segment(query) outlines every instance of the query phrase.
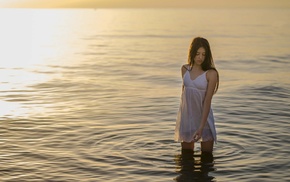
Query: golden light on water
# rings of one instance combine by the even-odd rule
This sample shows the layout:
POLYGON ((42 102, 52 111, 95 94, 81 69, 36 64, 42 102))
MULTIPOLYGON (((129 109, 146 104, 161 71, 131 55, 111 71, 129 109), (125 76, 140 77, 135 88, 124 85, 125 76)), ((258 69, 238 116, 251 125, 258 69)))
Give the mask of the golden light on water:
POLYGON ((1 51, 0 58, 1 60, 0 67, 19 67, 17 68, 30 67, 33 65, 44 65, 50 62, 54 58, 62 56, 66 53, 70 52, 70 47, 68 46, 68 41, 73 39, 70 33, 63 34, 63 30, 66 28, 64 22, 69 24, 74 19, 65 13, 57 10, 38 10, 20 9, 16 10, 2 9, 0 12, 0 19, 1 23, 0 38, 1 39, 0 46, 1 51))
POLYGON ((47 74, 38 74, 42 71, 47 71, 41 69, 47 69, 44 67, 40 67, 45 65, 54 57, 58 56, 63 53, 55 49, 54 45, 57 40, 61 46, 61 37, 56 38, 55 34, 57 33, 58 29, 54 28, 59 26, 60 23, 58 15, 51 16, 45 15, 40 17, 36 12, 27 10, 0 10, 0 17, 1 27, 0 34, 0 47, 1 51, 0 58, 0 68, 2 68, 0 73, 1 77, 1 88, 5 89, 6 87, 21 89, 26 85, 30 85, 37 82, 49 79, 47 74), (38 24, 39 22, 43 22, 42 24, 38 24))
POLYGON ((9 10, 1 10, 0 13, 1 30, 0 31, 0 50, 1 48, 0 61, 1 59, 0 66, 3 67, 10 67, 21 66, 28 62, 29 62, 29 57, 31 53, 31 24, 26 24, 29 22, 25 21, 30 18, 30 14, 24 13, 21 11, 17 11, 17 13, 13 12, 9 10))
MULTIPOLYGON (((0 96, 5 96, 5 99, 1 100, 0 105, 1 109, 0 114, 2 116, 11 116, 15 117, 44 112, 44 107, 34 107, 32 103, 30 107, 22 104, 27 102, 26 95, 32 90, 31 86, 39 83, 43 83, 55 78, 61 76, 61 72, 54 72, 50 74, 51 68, 47 65, 57 63, 57 62, 62 63, 59 59, 66 56, 65 54, 70 53, 70 48, 66 42, 71 39, 70 37, 61 35, 62 24, 68 16, 64 13, 58 11, 24 10, 8 10, 2 9, 0 12, 0 20, 1 24, 0 35, 0 48, 1 52, 0 57, 0 96)), ((63 62, 72 61, 63 59, 63 62)))
MULTIPOLYGON (((0 29, 0 46, 1 50, 0 59, 0 97, 3 98, 0 103, 5 109, 1 109, 1 116, 10 117, 38 115, 49 112, 54 112, 56 108, 63 107, 67 102, 71 102, 60 96, 51 94, 66 88, 64 84, 69 84, 73 85, 77 83, 97 84, 101 84, 105 81, 97 78, 88 79, 87 75, 75 73, 75 70, 82 71, 79 67, 80 64, 85 64, 86 59, 92 59, 96 53, 107 54, 105 43, 98 43, 91 37, 94 32, 98 37, 99 31, 104 32, 112 27, 106 27, 114 18, 115 14, 110 14, 102 16, 96 11, 88 11, 80 10, 76 13, 71 13, 71 11, 53 10, 23 9, 2 9, 0 12, 0 20, 2 29, 0 29), (42 100, 47 97, 49 103, 39 103, 38 100, 42 100), (83 17, 89 13, 93 18, 88 20, 83 17), (58 80, 64 81, 58 85, 58 80), (90 28, 82 28, 83 25, 90 28), (89 46, 87 42, 90 42, 89 46)), ((77 99, 73 101, 81 103, 74 108, 79 110, 82 101, 77 99)), ((102 59, 97 61, 103 61, 102 59)))
POLYGON ((14 116, 22 115, 27 112, 22 110, 24 109, 21 109, 21 105, 18 103, 8 102, 4 101, 0 101, 0 108, 1 106, 0 115, 3 116, 9 116, 13 115, 14 116))

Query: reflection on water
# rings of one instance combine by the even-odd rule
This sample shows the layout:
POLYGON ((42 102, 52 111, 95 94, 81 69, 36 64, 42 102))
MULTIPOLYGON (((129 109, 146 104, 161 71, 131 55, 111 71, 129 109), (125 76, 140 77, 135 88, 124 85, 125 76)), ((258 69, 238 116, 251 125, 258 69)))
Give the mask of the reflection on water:
POLYGON ((215 180, 215 178, 208 172, 215 171, 214 164, 214 158, 212 153, 203 152, 201 153, 195 153, 194 151, 190 150, 183 149, 180 154, 175 156, 176 170, 177 174, 178 172, 179 174, 174 180, 178 182, 195 181, 206 181, 210 182, 215 180))

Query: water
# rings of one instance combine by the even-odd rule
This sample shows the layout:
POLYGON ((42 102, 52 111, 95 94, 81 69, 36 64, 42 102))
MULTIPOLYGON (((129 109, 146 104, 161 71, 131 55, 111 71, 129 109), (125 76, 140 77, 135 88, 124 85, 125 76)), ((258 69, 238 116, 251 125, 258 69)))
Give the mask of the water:
POLYGON ((1 17, 0 102, 1 106, 0 115, 0 175, 1 181, 171 181, 187 181, 191 180, 210 181, 290 181, 289 151, 290 85, 289 74, 290 62, 290 33, 289 10, 227 10, 159 9, 33 10, 2 10, 1 17), (210 42, 215 62, 220 74, 220 89, 213 99, 212 105, 215 115, 218 134, 218 142, 212 156, 201 155, 198 144, 193 154, 181 153, 180 144, 173 141, 174 127, 181 91, 181 77, 180 68, 186 61, 189 44, 194 36, 205 36, 210 42))

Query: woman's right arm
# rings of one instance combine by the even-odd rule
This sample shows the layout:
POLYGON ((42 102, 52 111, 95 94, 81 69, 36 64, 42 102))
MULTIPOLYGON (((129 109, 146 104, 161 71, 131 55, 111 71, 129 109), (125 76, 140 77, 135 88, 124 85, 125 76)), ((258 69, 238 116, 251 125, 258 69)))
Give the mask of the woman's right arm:
POLYGON ((183 65, 181 68, 181 72, 182 76, 181 74, 182 77, 182 79, 184 75, 187 69, 186 70, 186 65, 183 65))
MULTIPOLYGON (((187 71, 186 66, 187 65, 183 65, 181 68, 181 72, 182 80, 186 71, 187 71)), ((182 91, 184 89, 184 85, 182 83, 182 91)))

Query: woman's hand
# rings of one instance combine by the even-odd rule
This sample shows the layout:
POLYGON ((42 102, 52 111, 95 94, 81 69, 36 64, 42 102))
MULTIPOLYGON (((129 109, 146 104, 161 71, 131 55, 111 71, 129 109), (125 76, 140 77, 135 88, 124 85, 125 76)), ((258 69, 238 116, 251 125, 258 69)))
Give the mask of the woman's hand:
POLYGON ((196 142, 201 139, 202 134, 202 130, 200 127, 195 133, 193 136, 194 142, 196 142))

